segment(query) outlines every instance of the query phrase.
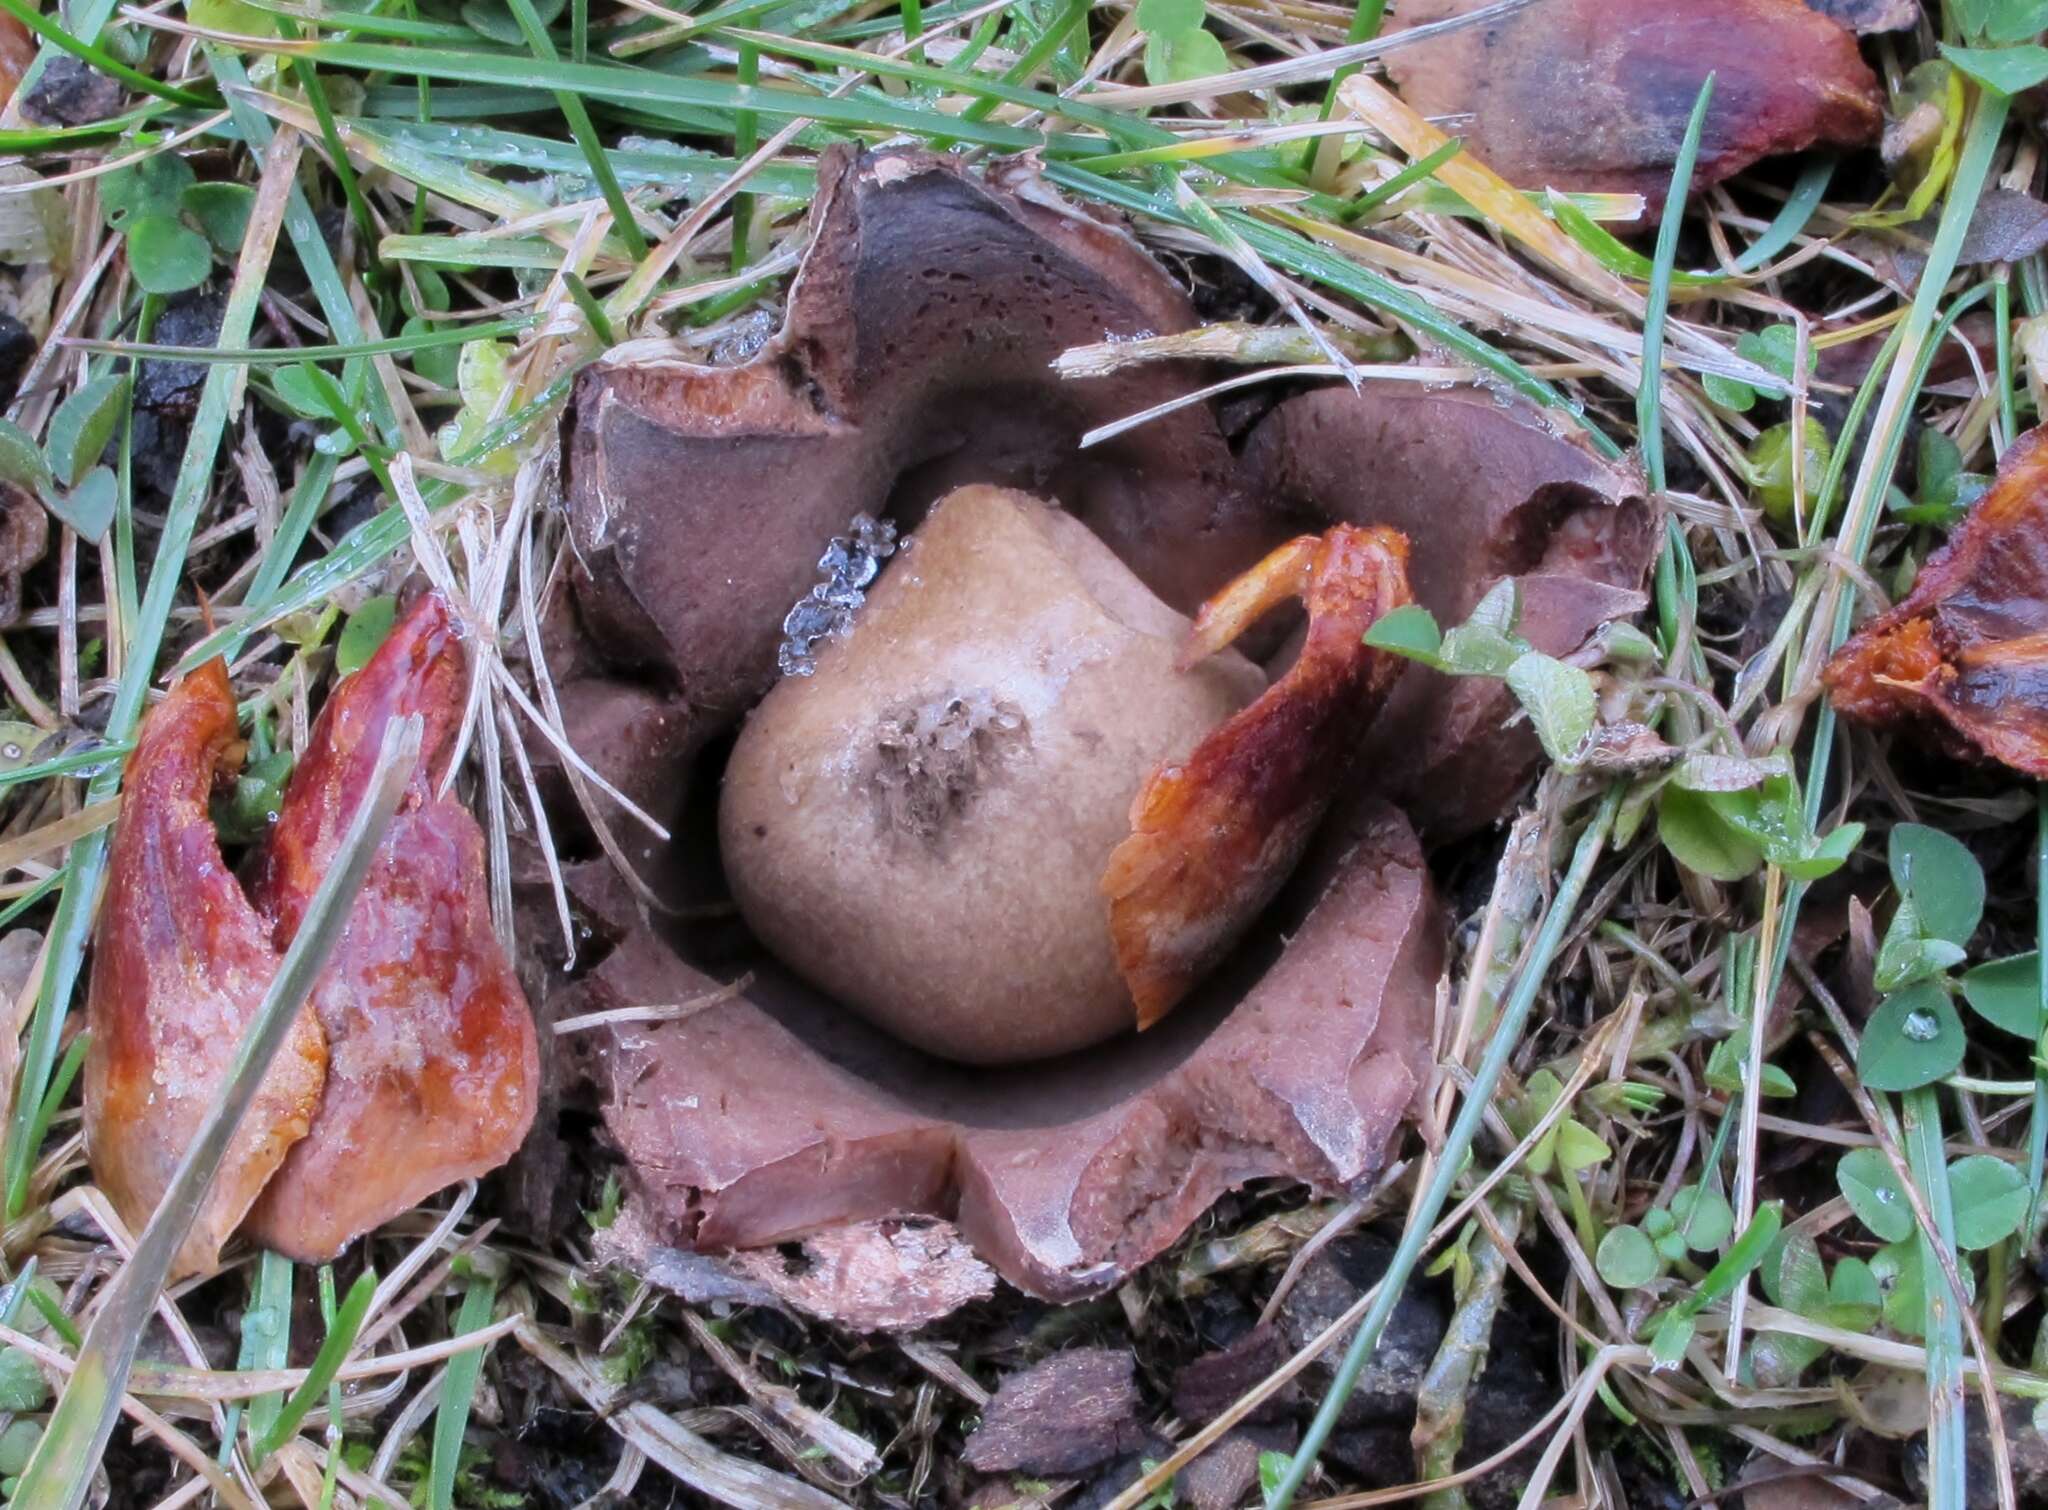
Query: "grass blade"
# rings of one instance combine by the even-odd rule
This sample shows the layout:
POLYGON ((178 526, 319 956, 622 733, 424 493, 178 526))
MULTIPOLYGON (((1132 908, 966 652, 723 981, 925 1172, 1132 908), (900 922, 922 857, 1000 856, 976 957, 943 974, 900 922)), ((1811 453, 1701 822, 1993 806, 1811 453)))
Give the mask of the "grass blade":
POLYGON ((324 875, 205 1120, 129 1260, 109 1286, 84 1340, 74 1371, 11 1501, 18 1510, 79 1510, 118 1416, 135 1354, 175 1256, 225 1156, 228 1144, 338 939, 377 849, 410 779, 421 741, 421 721, 415 716, 388 726, 367 796, 340 842, 333 865, 324 875))
POLYGON ((1285 1510, 1307 1477, 1371 1357, 1455 1183, 1513 1052, 1517 1047, 1550 964, 1563 939, 1619 809, 1622 791, 1618 786, 1605 797, 1581 836, 1473 1077, 1460 1102, 1458 1114, 1433 1167, 1430 1182, 1410 1209, 1400 1242, 1383 1277, 1373 1305, 1362 1320, 1322 1402, 1284 1474, 1265 1499, 1266 1510, 1285 1510))
MULTIPOLYGON (((444 1373, 431 1448, 428 1510, 454 1510, 455 1483, 471 1404, 487 1348, 475 1346, 452 1357, 444 1373)), ((494 1280, 478 1274, 467 1291, 453 1330, 457 1338, 474 1332, 489 1324, 496 1288, 494 1280)))
POLYGON ((376 1275, 367 1269, 358 1276, 332 1318, 322 1344, 304 1378, 283 1405, 269 1430, 254 1444, 253 1453, 258 1463, 268 1459, 296 1433, 301 1422, 334 1382, 339 1370, 354 1346, 376 1290, 376 1275))

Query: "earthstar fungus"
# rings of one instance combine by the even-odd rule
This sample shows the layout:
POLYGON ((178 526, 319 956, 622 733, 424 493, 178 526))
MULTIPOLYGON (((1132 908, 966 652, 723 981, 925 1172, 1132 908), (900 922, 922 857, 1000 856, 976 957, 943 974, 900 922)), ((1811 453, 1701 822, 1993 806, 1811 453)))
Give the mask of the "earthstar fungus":
MULTIPOLYGON (((1518 580, 1531 642, 1563 654, 1604 621, 1635 611, 1656 532, 1637 483, 1519 402, 1387 382, 1286 397, 1235 447, 1209 406, 1185 405, 1098 448, 1078 449, 1086 429, 1189 393, 1205 379, 1187 364, 1137 363, 1101 380, 1062 382, 1049 365, 1067 346, 1190 329, 1197 317, 1180 289, 1122 228, 1065 203, 1023 162, 977 173, 918 150, 823 157, 810 244, 780 332, 751 360, 722 368, 625 348, 581 377, 563 442, 575 571, 553 607, 548 660, 584 757, 682 833, 720 834, 645 853, 645 879, 674 911, 647 908, 596 858, 569 867, 570 892, 592 937, 575 977, 546 986, 549 1018, 624 1011, 628 1019, 566 1035, 631 1176, 611 1255, 688 1288, 705 1280, 690 1252, 742 1252, 744 1281, 868 1326, 916 1324, 978 1292, 950 1238, 906 1240, 903 1223, 937 1224, 1019 1287, 1059 1299, 1103 1288, 1167 1246, 1225 1189, 1267 1175, 1344 1189, 1377 1170, 1426 1077, 1444 927, 1415 827, 1384 795, 1414 802, 1432 840, 1469 832, 1506 812, 1535 768, 1538 748, 1498 689, 1447 683, 1360 649, 1362 625, 1409 595, 1453 623, 1503 576, 1518 580), (1106 647, 1118 619, 1162 704, 1187 699, 1141 762, 1089 780, 1078 815, 1035 853, 993 823, 1031 712, 979 670, 995 655, 982 609, 1009 620, 1027 664, 1067 613, 1106 647), (1088 929, 1047 922, 1040 951, 1087 952, 1088 995, 1010 1000, 993 1040, 936 1019, 908 960, 930 946, 956 950, 941 974, 996 1002, 1003 972, 962 962, 986 933, 991 961, 1028 956, 1047 898, 1010 895, 1037 870, 1090 876, 1088 929), (815 676, 776 680, 781 625, 860 515, 893 522, 905 537, 839 638, 811 646, 815 676), (978 831, 995 846, 978 895, 855 884, 887 875, 877 825, 909 864, 978 831), (831 769, 868 773, 821 810, 822 847, 801 852, 785 829, 831 769), (769 1245, 829 1234, 831 1286, 782 1278, 769 1245), (912 610, 924 551, 962 629, 940 636, 912 610), (1108 945, 1115 894, 1149 1029, 1102 1039, 1137 1015, 1108 945), (1283 621, 1235 651, 1176 672, 1184 642, 1207 653, 1276 604, 1283 621), (748 926, 718 916, 720 861, 748 926), (1092 873, 1061 848, 1085 827, 1092 873), (976 538, 1010 542, 969 572, 976 538), (1220 882, 1183 894, 1177 866, 1220 882), (1198 629, 1178 618, 1221 594, 1198 629), (1267 739, 1278 766, 1241 758, 1267 739)), ((1055 782, 1014 812, 1055 803, 1055 782)))
POLYGON ((185 677, 147 718, 129 765, 97 930, 88 1011, 92 1037, 85 1064, 86 1140, 96 1179, 133 1228, 147 1222, 214 1093, 370 780, 386 724, 418 712, 427 723, 420 762, 329 961, 240 1130, 177 1265, 184 1274, 209 1270, 234 1231, 301 1261, 328 1261, 352 1240, 452 1182, 494 1169, 515 1151, 532 1120, 538 1088, 537 1050, 527 1002, 489 924, 482 837, 466 808, 438 791, 467 689, 463 653, 447 605, 431 594, 418 600, 363 669, 342 681, 323 707, 245 888, 223 859, 207 807, 214 784, 239 761, 236 708, 223 666, 211 661, 185 677))

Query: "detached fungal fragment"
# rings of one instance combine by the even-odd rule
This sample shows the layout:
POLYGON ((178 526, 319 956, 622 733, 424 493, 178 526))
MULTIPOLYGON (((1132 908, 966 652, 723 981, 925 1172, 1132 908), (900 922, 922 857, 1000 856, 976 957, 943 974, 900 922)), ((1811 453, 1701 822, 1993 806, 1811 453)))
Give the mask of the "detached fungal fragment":
MULTIPOLYGON (((1822 144, 1850 147, 1875 144, 1883 125, 1883 95, 1848 28, 1794 0, 1547 0, 1487 23, 1389 52, 1388 73, 1408 106, 1426 116, 1470 117, 1455 128, 1469 151, 1510 182, 1525 189, 1639 193, 1656 215, 1700 87, 1711 72, 1716 79, 1694 178, 1696 188, 1719 182, 1762 158, 1822 144)), ((1478 10, 1488 0, 1422 0, 1402 10, 1403 25, 1415 26, 1478 10)))
MULTIPOLYGON (((134 1232, 145 1226, 198 1130, 279 965, 271 924, 254 909, 221 853, 208 808, 213 785, 238 763, 236 706, 223 663, 212 660, 186 676, 146 718, 129 762, 96 934, 88 1001, 89 1047, 83 1071, 86 1139, 95 1179, 134 1232)), ((180 1274, 209 1271, 261 1191, 311 1124, 327 1069, 327 1045, 316 1019, 302 1011, 237 1132, 173 1269, 180 1274)))
POLYGON ((209 1270, 235 1230, 300 1261, 326 1262, 357 1237, 453 1181, 486 1172, 511 1156, 532 1121, 538 1086, 537 1049, 526 1001, 489 923, 482 837, 465 807, 437 793, 466 693, 462 653, 446 604, 431 594, 418 601, 363 670, 343 681, 323 708, 245 889, 223 860, 206 805, 213 786, 238 760, 235 706, 223 667, 211 662, 184 679, 148 718, 129 766, 95 943, 85 1095, 88 1150, 97 1180, 132 1227, 148 1221, 203 1116, 368 785, 386 725, 416 712, 427 721, 420 762, 324 972, 245 1120, 177 1266, 181 1274, 209 1270))
POLYGON ((1860 628, 1830 661, 1823 676, 1837 710, 1866 724, 1916 729, 1960 757, 1987 757, 2035 777, 2048 777, 2048 426, 2022 435, 2006 453, 1993 483, 1941 550, 1926 561, 1906 599, 1860 628))
POLYGON ((1298 598, 1308 612, 1306 637, 1292 667, 1256 701, 1206 737, 1186 759, 1166 762, 1150 775, 1130 807, 1131 834, 1112 853, 1101 880, 1118 960, 1142 1029, 1153 1025, 1214 967, 1284 883, 1323 816, 1361 732, 1406 664, 1361 643, 1374 621, 1409 601, 1406 540, 1393 530, 1339 525, 1322 535, 1290 540, 1203 606, 1179 662, 1184 669, 1224 649, 1275 606, 1298 598))

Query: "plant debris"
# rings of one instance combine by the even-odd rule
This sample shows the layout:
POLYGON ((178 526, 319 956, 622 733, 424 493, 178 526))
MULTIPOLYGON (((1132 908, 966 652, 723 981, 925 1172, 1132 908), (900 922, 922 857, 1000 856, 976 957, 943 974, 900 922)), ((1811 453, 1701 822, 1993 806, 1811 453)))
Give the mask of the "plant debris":
MULTIPOLYGON (((1468 118, 1457 130, 1468 151, 1520 188, 1641 194, 1653 219, 1663 201, 1688 116, 1709 73, 1717 80, 1692 181, 1696 188, 1721 181, 1762 158, 1822 144, 1853 148, 1876 143, 1883 123, 1883 95, 1850 30, 1792 0, 1550 0, 1485 24, 1389 52, 1388 73, 1407 104, 1423 116, 1468 118)), ((1486 0, 1424 0, 1402 10, 1402 25, 1417 26, 1478 10, 1486 0)))
POLYGON ((2048 428, 2021 436, 2008 450, 1995 479, 1945 546, 1922 567, 1907 598, 1861 627, 1826 667, 1826 682, 1836 708, 1865 723, 1911 726, 1957 754, 1988 757, 2029 775, 2048 778, 2048 428))

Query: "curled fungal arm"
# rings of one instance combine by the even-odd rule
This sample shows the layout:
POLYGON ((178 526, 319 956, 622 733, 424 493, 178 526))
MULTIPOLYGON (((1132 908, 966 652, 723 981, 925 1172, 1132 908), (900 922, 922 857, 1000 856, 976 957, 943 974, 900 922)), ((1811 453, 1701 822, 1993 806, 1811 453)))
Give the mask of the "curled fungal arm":
POLYGON ((2020 437, 2006 453, 1995 480, 1942 550, 1927 561, 1907 598, 1857 631, 1826 667, 1825 681, 1837 710, 1866 723, 1917 727, 1956 754, 1988 757, 2035 777, 2048 777, 2048 426, 2020 437))
POLYGON ((1142 1029, 1159 1021, 1220 958, 1281 887, 1326 808, 1360 730, 1402 670, 1402 661, 1362 645, 1364 633, 1377 618, 1409 601, 1406 538, 1393 530, 1339 525, 1320 535, 1291 539, 1209 601, 1200 612, 1181 660, 1184 668, 1226 647, 1268 610, 1289 599, 1300 598, 1309 613, 1306 638, 1294 665, 1255 701, 1210 733, 1184 762, 1163 764, 1150 776, 1131 805, 1131 834, 1112 852, 1102 878, 1115 950, 1142 1029))

